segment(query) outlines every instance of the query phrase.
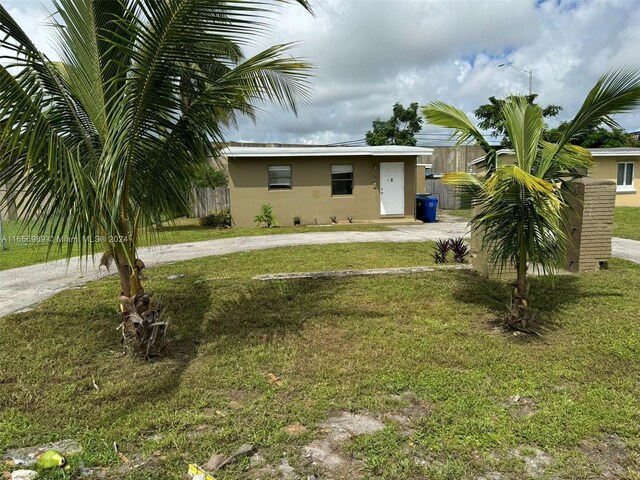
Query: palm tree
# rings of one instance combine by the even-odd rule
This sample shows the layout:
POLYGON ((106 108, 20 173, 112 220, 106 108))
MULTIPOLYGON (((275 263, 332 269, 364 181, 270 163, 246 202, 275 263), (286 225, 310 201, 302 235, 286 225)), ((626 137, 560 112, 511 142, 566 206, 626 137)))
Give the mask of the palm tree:
POLYGON ((562 188, 563 183, 582 174, 592 162, 589 151, 570 143, 572 138, 591 126, 602 121, 611 126, 618 126, 609 115, 630 111, 640 105, 640 71, 629 68, 610 72, 602 76, 588 94, 581 107, 563 135, 557 143, 546 142, 543 137, 545 127, 542 109, 530 104, 525 97, 512 97, 504 105, 501 111, 502 120, 513 145, 513 155, 501 156, 490 146, 479 131, 461 110, 441 102, 432 102, 421 110, 428 123, 453 129, 453 136, 459 144, 474 142, 486 152, 484 159, 485 174, 481 177, 467 173, 445 174, 444 183, 457 187, 463 192, 471 195, 476 210, 470 221, 471 227, 483 232, 482 248, 490 250, 489 261, 500 270, 508 266, 516 267, 516 281, 507 323, 513 327, 527 330, 531 316, 527 275, 529 263, 537 264, 545 274, 555 273, 564 255, 567 239, 561 225, 566 194, 562 188))
MULTIPOLYGON (((290 45, 276 45, 245 59, 241 49, 255 43, 256 37, 267 32, 269 18, 278 4, 293 3, 297 0, 276 0, 267 3, 250 0, 54 0, 55 10, 52 25, 60 61, 52 61, 36 47, 4 7, 0 6, 0 50, 3 54, 0 69, 0 184, 11 184, 7 197, 18 191, 26 191, 18 206, 26 216, 40 219, 41 234, 69 238, 67 256, 76 243, 83 255, 93 254, 96 248, 106 252, 101 263, 107 265, 114 261, 120 278, 123 340, 148 356, 158 353, 167 325, 152 306, 140 280, 144 262, 136 258, 140 235, 149 234, 157 218, 175 216, 185 211, 193 176, 206 162, 207 156, 217 154, 226 130, 235 124, 237 114, 253 117, 258 104, 271 100, 296 112, 299 100, 307 97, 310 65, 287 54, 290 45)), ((307 0, 296 1, 310 12, 307 0)))

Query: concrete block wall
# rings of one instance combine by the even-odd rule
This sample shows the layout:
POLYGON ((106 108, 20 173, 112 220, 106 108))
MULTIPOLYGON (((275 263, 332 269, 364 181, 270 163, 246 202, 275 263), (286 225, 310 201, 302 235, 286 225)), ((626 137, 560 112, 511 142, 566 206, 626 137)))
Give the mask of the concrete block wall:
POLYGON ((616 195, 616 187, 615 182, 584 177, 574 180, 565 186, 565 202, 569 205, 565 212, 564 228, 569 241, 567 248, 566 269, 575 272, 599 270, 611 257, 611 240, 613 232, 613 218, 616 195))
MULTIPOLYGON (((504 266, 501 270, 494 266, 489 260, 492 250, 490 245, 483 247, 482 245, 484 234, 483 230, 478 228, 472 228, 470 234, 470 247, 472 255, 471 262, 474 269, 483 276, 487 278, 498 278, 510 281, 516 279, 516 269, 513 264, 504 266)), ((477 214, 478 208, 474 206, 473 215, 477 214)))
MULTIPOLYGON (((616 195, 616 186, 614 182, 583 177, 570 182, 564 192, 565 201, 568 205, 564 212, 563 228, 568 239, 565 269, 573 272, 594 271, 602 268, 611 257, 611 242, 613 231, 613 217, 616 195)), ((487 277, 498 277, 510 280, 515 278, 516 271, 513 265, 506 266, 500 273, 489 261, 491 247, 482 248, 483 231, 472 228, 471 235, 472 264, 479 273, 487 277)), ((529 274, 534 270, 536 266, 530 265, 529 274)))

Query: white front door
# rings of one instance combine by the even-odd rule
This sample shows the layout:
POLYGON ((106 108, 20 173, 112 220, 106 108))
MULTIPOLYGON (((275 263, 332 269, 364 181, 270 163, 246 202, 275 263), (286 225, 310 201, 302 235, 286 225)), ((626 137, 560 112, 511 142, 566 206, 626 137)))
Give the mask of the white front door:
POLYGON ((404 162, 382 162, 380 165, 380 215, 404 215, 404 162))

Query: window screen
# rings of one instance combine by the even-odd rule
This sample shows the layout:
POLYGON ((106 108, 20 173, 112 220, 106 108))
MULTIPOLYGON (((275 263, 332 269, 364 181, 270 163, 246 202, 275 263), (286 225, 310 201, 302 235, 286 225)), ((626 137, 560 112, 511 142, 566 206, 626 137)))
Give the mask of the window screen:
POLYGON ((332 195, 353 195, 353 165, 331 165, 332 195))
POLYGON ((290 189, 292 188, 291 175, 291 165, 282 165, 278 166, 268 166, 268 186, 269 190, 290 189))

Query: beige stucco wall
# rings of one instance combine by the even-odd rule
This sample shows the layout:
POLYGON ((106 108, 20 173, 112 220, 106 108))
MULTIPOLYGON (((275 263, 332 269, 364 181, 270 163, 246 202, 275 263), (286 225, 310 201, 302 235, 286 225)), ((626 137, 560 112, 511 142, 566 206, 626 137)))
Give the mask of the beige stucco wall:
MULTIPOLYGON (((7 194, 8 185, 0 185, 0 215, 3 220, 15 220, 23 218, 23 217, 18 210, 14 204, 10 203, 7 194)), ((24 196, 24 192, 19 192, 11 195, 12 201, 20 202, 24 196)))
POLYGON ((6 186, 2 185, 0 185, 0 217, 4 219, 8 219, 9 215, 9 209, 3 204, 2 200, 6 194, 6 186))
POLYGON ((631 192, 617 191, 615 205, 620 206, 640 207, 640 158, 635 156, 608 157, 596 156, 594 158, 595 165, 591 168, 588 173, 590 177, 597 179, 612 180, 615 184, 617 181, 617 168, 619 162, 634 162, 634 191, 631 192))
POLYGON ((273 158, 230 158, 228 162, 231 212, 236 226, 241 227, 255 226, 254 219, 258 213, 262 204, 271 203, 279 224, 284 226, 293 224, 293 216, 300 216, 304 224, 330 224, 330 216, 337 216, 338 221, 345 222, 347 216, 353 217, 354 221, 380 220, 379 169, 380 162, 404 162, 405 208, 405 216, 414 217, 416 182, 416 157, 370 156, 347 156, 345 157, 295 157, 273 158), (354 164, 354 184, 353 195, 345 196, 331 196, 331 164, 354 164), (268 165, 292 165, 292 190, 268 190, 268 165))
POLYGON ((427 193, 426 190, 425 174, 426 168, 423 166, 416 166, 415 183, 415 193, 427 193))

